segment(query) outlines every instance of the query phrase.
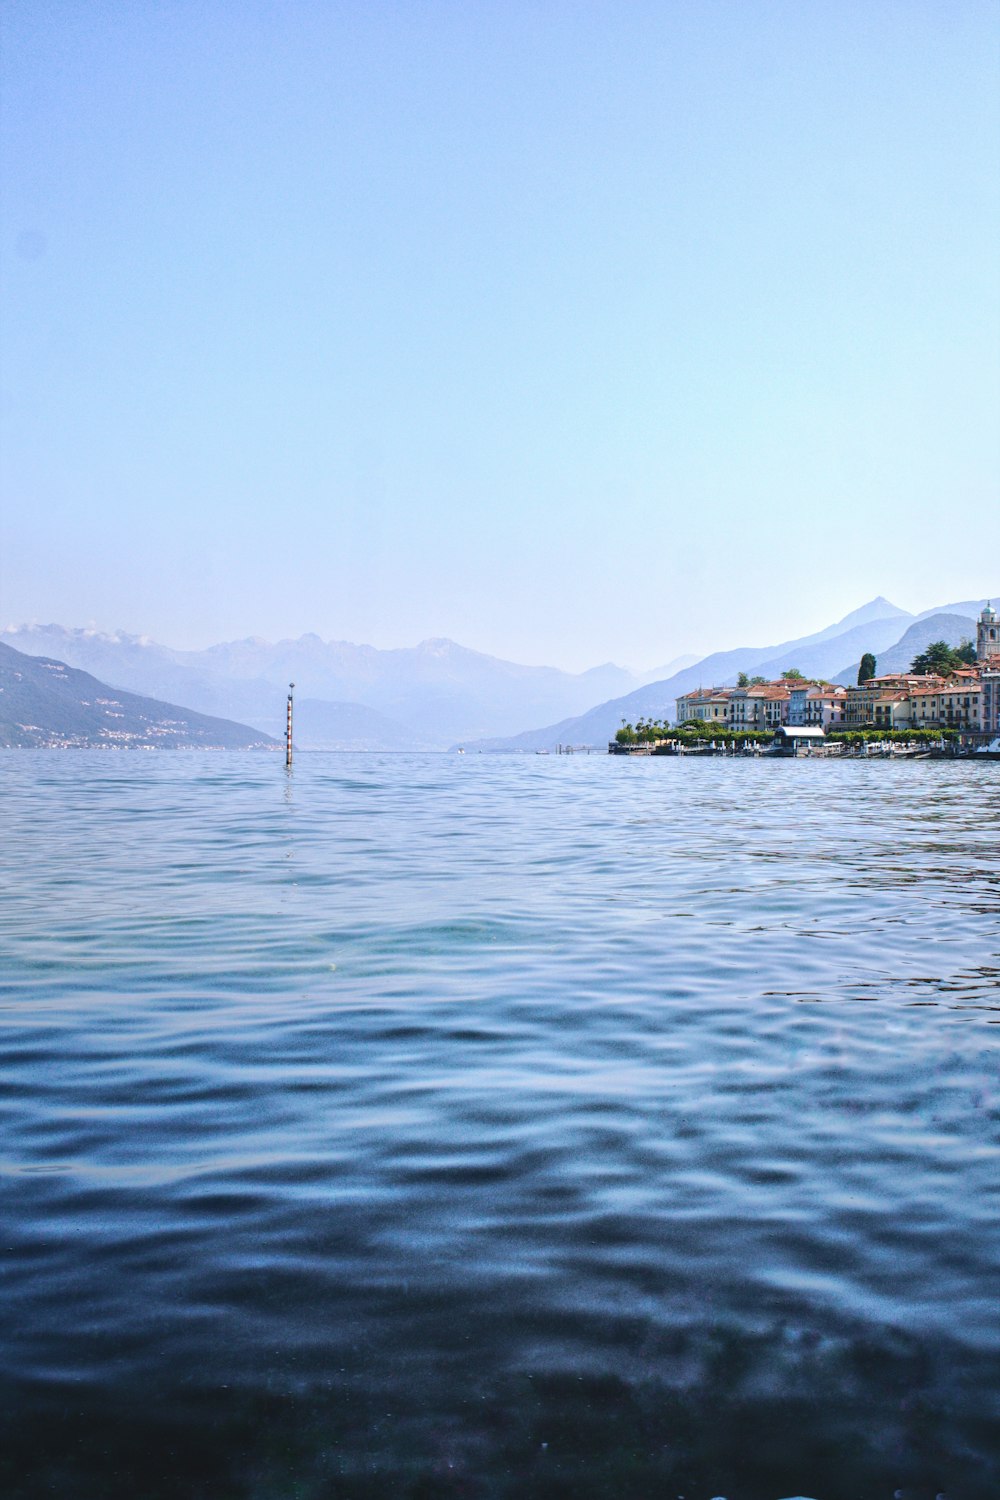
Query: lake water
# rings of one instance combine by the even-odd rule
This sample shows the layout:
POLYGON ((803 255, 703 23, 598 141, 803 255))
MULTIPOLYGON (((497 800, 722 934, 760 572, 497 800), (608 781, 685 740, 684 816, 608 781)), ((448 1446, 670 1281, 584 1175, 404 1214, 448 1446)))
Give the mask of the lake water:
POLYGON ((999 1494, 1000 765, 679 760, 567 757, 301 755, 289 776, 275 755, 11 752, 0 755, 3 808, 0 950, 2 1479, 8 1496, 137 1497, 677 1497, 977 1500, 999 1494))

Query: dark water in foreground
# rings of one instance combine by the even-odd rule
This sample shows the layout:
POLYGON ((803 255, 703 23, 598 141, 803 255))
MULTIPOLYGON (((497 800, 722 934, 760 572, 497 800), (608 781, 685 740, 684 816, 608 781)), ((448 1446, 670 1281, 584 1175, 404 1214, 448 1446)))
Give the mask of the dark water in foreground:
POLYGON ((985 1497, 1000 1494, 998 1278, 1000 935, 1000 765, 733 763, 586 758, 302 756, 289 780, 275 756, 2 754, 0 1385, 0 1480, 9 1495, 227 1497, 670 1497, 985 1497))

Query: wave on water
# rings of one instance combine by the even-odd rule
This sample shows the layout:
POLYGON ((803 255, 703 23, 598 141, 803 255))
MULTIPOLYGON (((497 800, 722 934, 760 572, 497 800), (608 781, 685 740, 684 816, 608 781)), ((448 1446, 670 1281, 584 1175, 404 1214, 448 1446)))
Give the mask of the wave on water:
POLYGON ((603 758, 300 755, 290 777, 271 758, 20 754, 1 757, 6 828, 0 855, 0 1018, 3 1325, 0 1331, 4 1493, 90 1497, 512 1497, 876 1500, 982 1500, 1000 1493, 999 1276, 1000 767, 603 758))

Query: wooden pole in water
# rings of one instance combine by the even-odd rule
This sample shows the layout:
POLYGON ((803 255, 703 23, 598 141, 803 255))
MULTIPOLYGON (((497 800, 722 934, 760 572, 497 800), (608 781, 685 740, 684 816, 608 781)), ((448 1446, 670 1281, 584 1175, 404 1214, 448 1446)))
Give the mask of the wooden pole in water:
POLYGON ((286 740, 286 768, 291 768, 293 757, 293 742, 292 738, 293 728, 293 691, 295 684, 290 682, 287 703, 286 740))

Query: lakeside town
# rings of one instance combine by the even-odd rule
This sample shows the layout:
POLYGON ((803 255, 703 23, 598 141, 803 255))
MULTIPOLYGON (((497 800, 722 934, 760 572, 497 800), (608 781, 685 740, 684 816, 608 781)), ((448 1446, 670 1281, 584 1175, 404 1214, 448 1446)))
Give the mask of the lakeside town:
POLYGON ((988 603, 977 620, 976 639, 953 649, 945 641, 935 642, 912 661, 910 671, 878 675, 876 657, 866 652, 854 686, 807 679, 793 667, 771 682, 741 674, 735 686, 701 688, 677 698, 675 726, 640 720, 637 725, 624 724, 609 747, 610 754, 701 753, 741 749, 758 754, 766 743, 778 754, 844 754, 853 749, 866 753, 883 744, 896 746, 897 753, 1000 754, 1000 620, 988 603))

